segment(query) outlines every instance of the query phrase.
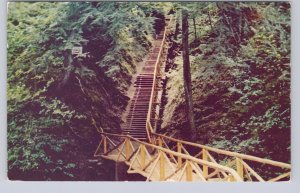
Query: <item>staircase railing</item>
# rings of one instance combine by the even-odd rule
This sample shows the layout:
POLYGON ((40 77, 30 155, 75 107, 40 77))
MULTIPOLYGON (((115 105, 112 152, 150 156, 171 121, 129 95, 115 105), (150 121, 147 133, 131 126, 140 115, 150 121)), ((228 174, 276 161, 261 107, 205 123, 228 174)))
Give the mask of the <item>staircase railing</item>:
POLYGON ((153 105, 153 104, 157 102, 153 100, 156 99, 156 96, 155 96, 157 92, 156 88, 157 82, 157 78, 160 74, 160 67, 162 60, 162 59, 164 52, 164 48, 166 37, 169 31, 169 27, 173 20, 173 17, 170 17, 170 20, 164 28, 163 36, 160 47, 157 59, 156 59, 154 71, 153 76, 152 90, 151 91, 150 99, 147 116, 146 123, 146 130, 148 139, 151 143, 152 136, 151 138, 152 133, 155 133, 156 131, 156 127, 151 124, 153 105))
MULTIPOLYGON (((227 166, 234 169, 239 175, 242 179, 246 179, 250 181, 278 181, 282 179, 289 179, 291 172, 291 165, 286 163, 261 158, 253 156, 240 153, 232 152, 215 148, 208 146, 190 142, 177 139, 167 136, 161 134, 153 133, 151 141, 155 144, 162 143, 164 148, 165 148, 177 151, 179 153, 183 152, 186 154, 196 157, 200 157, 204 160, 209 161, 227 166), (259 172, 255 171, 251 165, 261 168, 259 172), (276 175, 277 171, 281 175, 276 175)), ((203 168, 204 176, 214 175, 215 173, 209 174, 208 168, 205 165, 203 168)))
POLYGON ((201 168, 206 167, 212 170, 217 171, 222 175, 217 179, 224 181, 234 181, 241 182, 242 180, 235 170, 231 168, 222 165, 198 158, 193 157, 190 155, 179 153, 163 147, 161 143, 154 145, 134 138, 130 136, 117 134, 113 134, 100 132, 101 136, 101 139, 94 155, 96 157, 100 156, 115 161, 122 161, 129 165, 128 173, 138 173, 144 176, 149 180, 154 179, 160 181, 172 180, 175 175, 179 175, 177 180, 181 181, 184 175, 186 179, 183 181, 190 181, 197 180, 201 181, 214 180, 213 176, 209 177, 204 177, 203 172, 201 168), (157 178, 153 177, 155 169, 159 174, 157 178), (176 162, 180 159, 185 161, 181 163, 176 162))

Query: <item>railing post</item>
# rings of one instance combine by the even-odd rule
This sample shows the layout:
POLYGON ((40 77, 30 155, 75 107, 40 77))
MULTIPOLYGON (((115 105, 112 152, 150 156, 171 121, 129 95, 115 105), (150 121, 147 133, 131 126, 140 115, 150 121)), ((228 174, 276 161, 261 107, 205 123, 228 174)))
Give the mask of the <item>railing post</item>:
POLYGON ((191 165, 189 161, 187 161, 186 174, 186 180, 188 181, 192 181, 192 169, 191 165))
POLYGON ((141 159, 141 163, 142 171, 144 169, 145 165, 145 145, 142 144, 141 146, 140 153, 141 159))
POLYGON ((107 139, 105 135, 103 138, 103 143, 104 147, 103 145, 104 149, 104 154, 108 153, 107 152, 107 139))
POLYGON ((236 167, 238 175, 243 179, 244 178, 244 174, 242 160, 240 158, 236 157, 236 167))
POLYGON ((130 156, 130 143, 129 138, 126 138, 125 141, 125 150, 126 160, 128 160, 130 156))
POLYGON ((160 181, 163 181, 165 178, 165 162, 164 157, 162 152, 160 152, 160 181))
MULTIPOLYGON (((202 158, 204 161, 208 161, 208 156, 207 151, 208 150, 204 149, 202 151, 202 158)), ((204 178, 207 178, 208 174, 208 167, 209 166, 203 165, 203 174, 204 178)))
MULTIPOLYGON (((180 142, 177 142, 177 152, 180 153, 181 153, 182 145, 180 142)), ((177 160, 178 158, 177 162, 178 160, 178 167, 179 169, 182 165, 182 157, 178 156, 177 160)))
POLYGON ((151 141, 152 139, 151 143, 152 145, 156 145, 156 137, 153 135, 152 134, 151 141))
POLYGON ((162 141, 161 137, 158 137, 158 146, 161 147, 162 147, 162 141))

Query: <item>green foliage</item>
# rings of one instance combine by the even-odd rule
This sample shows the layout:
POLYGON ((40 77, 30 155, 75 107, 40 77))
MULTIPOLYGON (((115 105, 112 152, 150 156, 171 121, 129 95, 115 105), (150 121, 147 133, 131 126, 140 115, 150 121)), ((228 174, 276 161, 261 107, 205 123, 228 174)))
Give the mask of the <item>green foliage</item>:
MULTIPOLYGON (((193 16, 196 20, 198 40, 194 38, 194 33, 190 34, 191 46, 192 75, 193 83, 193 93, 196 122, 198 129, 198 140, 216 147, 286 162, 290 162, 290 64, 290 7, 288 3, 227 2, 219 2, 217 3, 186 3, 185 7, 190 10, 190 31, 194 32, 193 16), (210 20, 207 14, 210 13, 210 20)), ((186 126, 186 117, 182 118, 183 104, 179 99, 169 124, 163 123, 167 129, 171 125, 180 130, 186 126), (172 124, 178 120, 177 124, 172 124)))
POLYGON ((150 13, 158 3, 95 2, 10 2, 8 8, 8 86, 7 90, 8 100, 8 155, 9 175, 10 179, 63 179, 61 180, 83 179, 87 178, 81 175, 81 171, 86 169, 85 165, 98 140, 94 123, 106 130, 115 130, 119 129, 121 121, 120 115, 126 106, 128 98, 124 94, 130 81, 131 76, 136 67, 152 44, 153 20, 150 13), (83 56, 71 56, 71 49, 75 46, 83 46, 83 56))

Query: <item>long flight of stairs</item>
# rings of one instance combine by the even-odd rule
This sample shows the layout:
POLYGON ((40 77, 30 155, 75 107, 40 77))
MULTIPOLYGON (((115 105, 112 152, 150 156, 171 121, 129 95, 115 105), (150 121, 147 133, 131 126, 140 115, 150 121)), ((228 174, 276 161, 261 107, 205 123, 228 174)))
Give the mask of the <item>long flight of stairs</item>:
MULTIPOLYGON (((148 54, 147 59, 145 63, 141 73, 137 77, 134 83, 135 90, 134 95, 131 101, 129 113, 126 119, 127 124, 125 128, 122 129, 122 134, 129 135, 140 140, 147 140, 146 125, 148 111, 151 94, 154 78, 154 73, 156 61, 158 57, 161 45, 163 41, 162 42, 164 30, 161 33, 157 35, 150 53, 148 54)), ((155 84, 159 84, 156 81, 155 84)))
MULTIPOLYGON (((156 120, 158 117, 156 113, 158 109, 156 105, 160 103, 156 100, 161 98, 159 90, 161 90, 160 82, 164 80, 160 73, 156 73, 155 65, 157 64, 164 64, 167 56, 162 48, 164 44, 165 36, 170 28, 167 27, 165 32, 157 35, 152 50, 147 56, 147 60, 142 67, 142 71, 135 77, 134 88, 133 85, 128 89, 129 96, 134 95, 131 99, 122 118, 126 119, 121 127, 123 135, 110 133, 101 132, 101 139, 93 157, 100 157, 118 162, 123 162, 130 167, 126 173, 135 174, 139 174, 147 178, 146 181, 251 181, 280 181, 290 179, 291 169, 291 165, 289 164, 233 152, 223 150, 166 136, 155 132, 156 120), (151 141, 147 141, 146 124, 148 120, 152 126, 151 141), (150 114, 150 121, 148 119, 149 105, 151 105, 150 114), (276 171, 276 174, 269 176, 270 171, 276 171), (258 164, 262 164, 262 168, 256 168, 258 164), (251 168, 251 164, 255 164, 255 168, 251 168), (266 175, 262 173, 268 168, 266 175), (271 167, 278 167, 274 170, 269 168, 271 167), (259 169, 258 173, 253 169, 259 169), (282 172, 279 173, 279 167, 282 172), (247 164, 248 160, 251 163, 247 164)), ((91 160, 97 167, 99 165, 98 160, 91 160)), ((160 65, 156 66, 160 69, 160 65)))

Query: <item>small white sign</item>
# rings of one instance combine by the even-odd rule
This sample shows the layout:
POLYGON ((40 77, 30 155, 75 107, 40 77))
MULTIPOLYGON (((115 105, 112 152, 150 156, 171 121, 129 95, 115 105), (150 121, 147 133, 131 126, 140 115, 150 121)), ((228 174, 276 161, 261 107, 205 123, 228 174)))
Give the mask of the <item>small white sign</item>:
POLYGON ((81 55, 82 53, 82 47, 73 47, 72 50, 72 54, 75 55, 81 55))

